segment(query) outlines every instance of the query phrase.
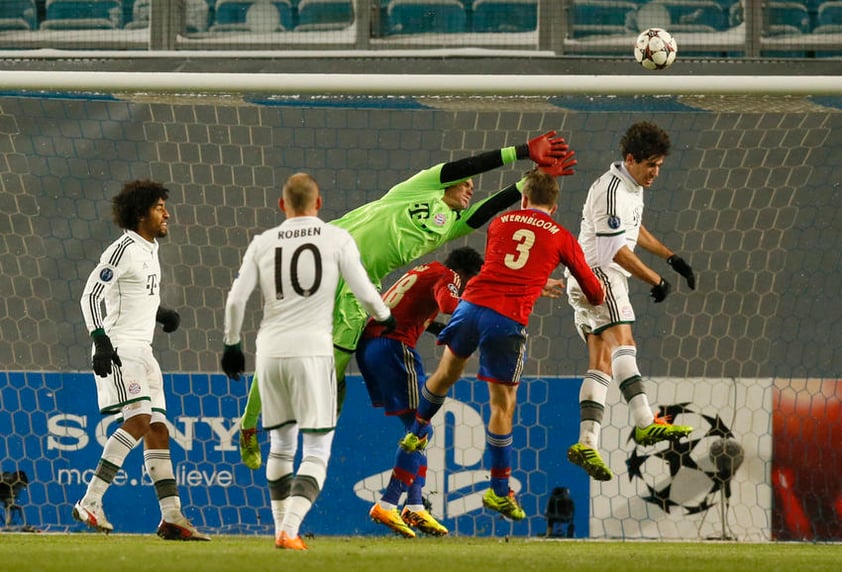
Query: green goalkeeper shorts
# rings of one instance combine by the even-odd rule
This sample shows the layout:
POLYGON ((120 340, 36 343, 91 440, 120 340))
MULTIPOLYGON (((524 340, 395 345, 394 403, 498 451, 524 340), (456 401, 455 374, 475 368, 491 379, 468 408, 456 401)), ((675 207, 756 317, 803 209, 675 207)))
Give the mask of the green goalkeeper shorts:
POLYGON ((334 325, 333 344, 339 348, 352 352, 356 349, 358 342, 367 322, 369 316, 343 280, 338 288, 335 302, 333 326, 334 325))

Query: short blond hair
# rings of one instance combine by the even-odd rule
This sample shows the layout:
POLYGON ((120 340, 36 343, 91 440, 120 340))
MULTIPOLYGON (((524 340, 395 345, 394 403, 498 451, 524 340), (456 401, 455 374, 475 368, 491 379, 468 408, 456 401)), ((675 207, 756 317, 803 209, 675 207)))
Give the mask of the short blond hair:
POLYGON ((526 179, 521 193, 528 199, 530 205, 535 206, 552 207, 556 205, 558 198, 560 188, 557 179, 553 176, 538 169, 534 169, 526 173, 526 179))
POLYGON ((300 172, 290 176, 285 183, 282 190, 284 200, 288 208, 297 213, 309 211, 315 208, 316 203, 320 193, 318 184, 312 176, 306 173, 300 172))

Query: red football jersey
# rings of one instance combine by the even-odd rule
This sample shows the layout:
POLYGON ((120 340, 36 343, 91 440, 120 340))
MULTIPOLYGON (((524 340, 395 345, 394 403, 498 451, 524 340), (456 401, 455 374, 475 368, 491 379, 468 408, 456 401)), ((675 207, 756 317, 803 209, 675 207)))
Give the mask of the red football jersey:
POLYGON ((508 212, 498 216, 489 224, 484 264, 479 274, 469 281, 462 295, 462 299, 493 310, 526 326, 536 300, 540 295, 551 273, 561 264, 569 268, 592 304, 602 304, 604 294, 600 283, 586 262, 582 249, 574 236, 545 212, 533 208, 508 212))
MULTIPOLYGON (((450 314, 454 311, 459 300, 461 282, 458 273, 438 262, 434 261, 430 263, 417 266, 408 271, 391 286, 383 295, 386 305, 390 307, 397 324, 396 329, 386 337, 398 340, 414 348, 419 338, 430 323, 435 319, 439 312, 450 314)), ((363 337, 374 337, 381 334, 383 327, 369 320, 363 337)))

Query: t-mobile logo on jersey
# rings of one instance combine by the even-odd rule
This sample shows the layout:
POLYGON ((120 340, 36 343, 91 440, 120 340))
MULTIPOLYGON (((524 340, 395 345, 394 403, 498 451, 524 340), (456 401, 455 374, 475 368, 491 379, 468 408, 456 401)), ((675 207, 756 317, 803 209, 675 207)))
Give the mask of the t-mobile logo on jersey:
POLYGON ((147 276, 146 290, 147 289, 150 296, 153 296, 157 294, 158 286, 157 279, 157 275, 153 274, 147 276))
MULTIPOLYGON (((480 412, 464 402, 448 398, 433 420, 434 437, 427 449, 428 466, 424 496, 432 503, 432 513, 445 518, 455 518, 482 508, 482 498, 488 486, 490 478, 489 470, 475 467, 481 467, 486 443, 485 426, 480 412), (447 466, 447 458, 451 458, 451 467, 447 466)), ((358 498, 371 503, 378 501, 389 480, 391 472, 390 468, 354 483, 354 492, 358 498)), ((511 477, 509 485, 517 494, 523 487, 518 479, 511 477)))

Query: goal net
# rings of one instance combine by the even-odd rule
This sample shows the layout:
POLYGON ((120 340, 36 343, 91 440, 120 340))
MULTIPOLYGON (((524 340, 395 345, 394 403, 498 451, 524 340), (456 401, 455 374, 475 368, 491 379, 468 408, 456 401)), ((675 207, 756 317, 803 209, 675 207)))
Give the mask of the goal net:
MULTIPOLYGON (((530 343, 516 418, 513 484, 529 516, 514 525, 482 509, 480 498, 488 484, 484 429, 488 413, 486 385, 473 379, 475 360, 436 420, 436 437, 429 451, 428 499, 433 511, 454 534, 540 536, 546 532, 544 513, 553 488, 568 488, 574 497, 577 538, 736 538, 740 540, 842 540, 842 510, 839 360, 834 358, 841 304, 834 290, 842 266, 838 247, 839 185, 834 171, 842 156, 842 100, 828 95, 773 97, 531 94, 527 96, 338 95, 273 95, 239 92, 233 76, 231 93, 160 94, 129 90, 24 91, 0 94, 0 290, 0 459, 6 526, 78 531, 69 513, 90 478, 113 420, 99 418, 79 300, 86 276, 117 231, 110 221, 110 198, 126 180, 150 177, 170 187, 171 230, 161 247, 163 302, 181 312, 181 328, 171 335, 157 334, 154 346, 165 374, 176 472, 186 513, 200 527, 216 533, 272 533, 266 477, 240 464, 236 430, 248 386, 227 380, 219 371, 224 299, 251 236, 281 221, 276 198, 286 176, 301 169, 313 174, 324 192, 323 219, 332 220, 430 165, 521 142, 541 132, 557 129, 578 153, 577 173, 564 179, 557 220, 575 233, 587 188, 618 156, 619 135, 634 121, 651 120, 669 131, 674 146, 654 187, 646 193, 645 227, 690 262, 698 274, 698 289, 690 292, 663 261, 640 256, 678 287, 664 303, 653 306, 642 283, 631 282, 639 360, 653 407, 696 429, 686 442, 642 448, 630 442, 631 415, 614 387, 610 392, 601 448, 616 477, 600 485, 565 460, 565 451, 578 437, 578 388, 587 365, 586 347, 575 334, 567 301, 540 299, 529 326, 530 343)), ((326 486, 301 530, 318 534, 383 534, 366 513, 387 479, 401 427, 371 406, 353 364, 349 398, 338 427, 326 486)), ((160 514, 139 451, 133 451, 104 500, 117 532, 152 532, 160 514)), ((529 165, 517 164, 476 177, 476 194, 481 197, 515 181, 529 165)), ((245 324, 245 348, 251 365, 260 307, 254 295, 245 324)), ((422 259, 441 259, 450 248, 468 245, 483 250, 483 230, 422 259)), ((428 335, 419 346, 430 372, 441 354, 428 335)))

